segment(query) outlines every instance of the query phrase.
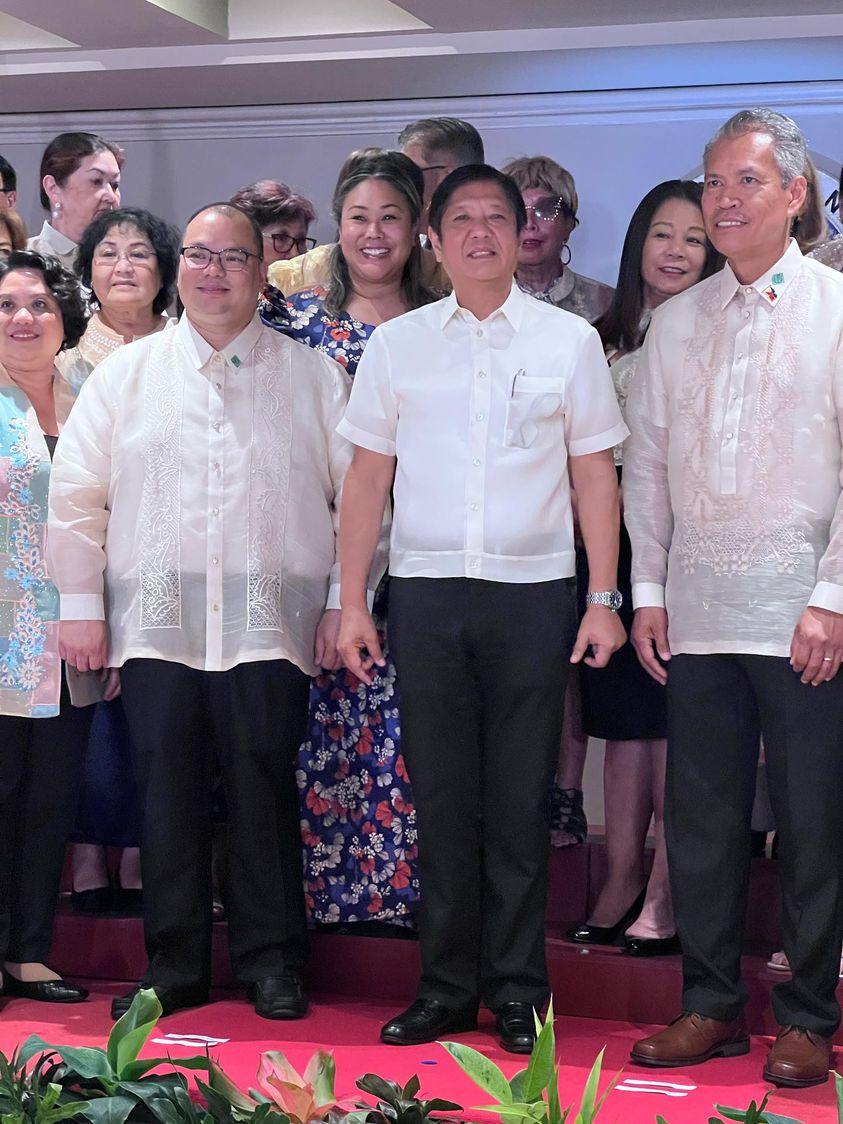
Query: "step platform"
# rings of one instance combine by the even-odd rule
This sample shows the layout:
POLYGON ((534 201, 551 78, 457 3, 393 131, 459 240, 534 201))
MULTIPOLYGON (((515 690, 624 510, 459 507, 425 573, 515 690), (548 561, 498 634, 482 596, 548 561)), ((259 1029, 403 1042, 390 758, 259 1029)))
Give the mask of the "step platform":
MULTIPOLYGON (((559 1014, 644 1024, 665 1024, 677 1015, 681 1006, 681 962, 678 956, 641 959, 629 957, 619 948, 585 948, 565 941, 564 931, 586 917, 605 876, 605 847, 599 840, 553 852, 547 918, 547 953, 555 1010, 559 1014)), ((394 1005, 398 1009, 412 1000, 419 970, 418 944, 405 933, 398 937, 370 935, 374 927, 367 927, 367 935, 316 930, 312 933, 309 985, 320 992, 394 1005)), ((51 964, 64 975, 79 979, 136 982, 146 964, 141 919, 112 917, 94 918, 74 915, 65 904, 58 914, 51 964)), ((754 859, 743 969, 750 997, 747 1014, 750 1031, 757 1034, 775 1034, 776 1027, 769 1004, 771 987, 787 977, 766 967, 769 954, 780 946, 780 897, 775 860, 754 859)), ((226 922, 214 923, 213 982, 217 987, 236 987, 228 960, 226 922)))

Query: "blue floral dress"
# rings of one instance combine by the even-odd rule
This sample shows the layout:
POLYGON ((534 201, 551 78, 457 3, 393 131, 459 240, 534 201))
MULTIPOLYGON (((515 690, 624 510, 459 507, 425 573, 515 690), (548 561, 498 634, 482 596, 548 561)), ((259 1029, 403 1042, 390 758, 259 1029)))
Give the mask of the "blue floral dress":
MULTIPOLYGON (((400 725, 395 668, 384 644, 385 666, 369 688, 346 669, 321 674, 311 682, 307 741, 299 749, 297 779, 300 795, 307 907, 312 923, 376 921, 411 927, 419 895, 415 812, 412 794, 400 748, 400 725)), ((286 300, 278 290, 268 286, 260 305, 262 322, 336 359, 353 377, 373 327, 347 316, 331 317, 324 308, 324 290, 306 289, 286 300)), ((375 599, 374 616, 384 643, 386 584, 382 582, 375 599)))

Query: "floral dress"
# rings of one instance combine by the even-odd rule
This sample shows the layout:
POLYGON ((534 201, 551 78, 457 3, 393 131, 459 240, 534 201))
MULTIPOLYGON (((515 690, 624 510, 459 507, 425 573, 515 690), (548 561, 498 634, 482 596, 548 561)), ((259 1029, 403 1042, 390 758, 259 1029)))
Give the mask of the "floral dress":
MULTIPOLYGON (((322 673, 311 682, 307 738, 299 750, 297 780, 300 794, 307 908, 312 923, 382 922, 411 927, 419 895, 415 812, 412 794, 400 748, 400 725, 395 668, 385 645, 386 666, 368 688, 346 669, 322 673)), ((306 289, 286 300, 278 290, 268 286, 260 305, 262 322, 334 358, 353 376, 373 327, 345 315, 331 317, 324 308, 324 289, 306 289)), ((375 595, 374 616, 384 642, 386 580, 375 595)))

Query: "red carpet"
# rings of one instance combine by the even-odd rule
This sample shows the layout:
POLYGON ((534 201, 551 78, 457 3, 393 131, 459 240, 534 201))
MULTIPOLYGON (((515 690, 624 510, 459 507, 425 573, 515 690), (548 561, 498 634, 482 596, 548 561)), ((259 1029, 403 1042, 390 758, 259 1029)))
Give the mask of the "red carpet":
MULTIPOLYGON (((418 1072, 422 1097, 445 1096, 469 1108, 488 1101, 438 1045, 402 1049, 378 1044, 378 1028, 396 1008, 347 998, 317 997, 309 1017, 301 1022, 274 1023, 258 1018, 247 1004, 230 992, 220 992, 221 1000, 204 1008, 178 1013, 162 1021, 155 1037, 197 1035, 229 1040, 211 1048, 230 1077, 243 1089, 254 1083, 260 1051, 281 1047, 301 1069, 315 1046, 334 1048, 337 1064, 336 1092, 341 1096, 355 1093, 354 1080, 368 1070, 402 1082, 418 1072)), ((606 1044, 606 1070, 601 1088, 623 1067, 622 1088, 614 1089, 599 1119, 609 1124, 653 1124, 658 1112, 671 1124, 706 1124, 716 1102, 743 1108, 766 1092, 760 1076, 765 1054, 765 1039, 754 1039, 751 1054, 739 1059, 717 1060, 686 1070, 657 1071, 628 1066, 627 1057, 631 1042, 651 1028, 624 1023, 563 1016, 557 1019, 556 1032, 562 1072, 562 1103, 578 1102, 584 1080, 597 1052, 606 1044), (678 1096, 659 1095, 641 1083, 651 1081, 672 1083, 678 1096)), ((65 1007, 14 1000, 5 1001, 0 1012, 0 1049, 7 1054, 30 1033, 37 1032, 48 1041, 70 1044, 104 1044, 110 1025, 108 1005, 111 996, 124 988, 100 984, 88 1003, 65 1007)), ((833 1124, 836 1118, 832 1083, 819 1088, 775 1094, 769 1109, 809 1124, 833 1124)), ((494 1042, 492 1017, 483 1013, 480 1031, 459 1038, 492 1057, 510 1076, 525 1062, 502 1052, 494 1042)), ((149 1044, 146 1054, 169 1052, 173 1057, 201 1051, 182 1045, 149 1044)), ((485 1113, 467 1112, 469 1119, 483 1120, 485 1113)))

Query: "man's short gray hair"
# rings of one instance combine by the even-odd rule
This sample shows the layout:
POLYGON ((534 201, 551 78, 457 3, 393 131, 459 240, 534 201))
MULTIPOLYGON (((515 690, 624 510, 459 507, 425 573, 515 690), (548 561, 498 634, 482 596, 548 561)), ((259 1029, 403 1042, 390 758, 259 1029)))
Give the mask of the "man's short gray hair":
POLYGON ((764 107, 741 110, 726 121, 705 146, 703 163, 707 163, 711 150, 718 141, 756 132, 769 136, 773 141, 773 154, 781 173, 783 187, 787 186, 797 176, 804 175, 808 159, 807 146, 803 135, 793 118, 764 107))

